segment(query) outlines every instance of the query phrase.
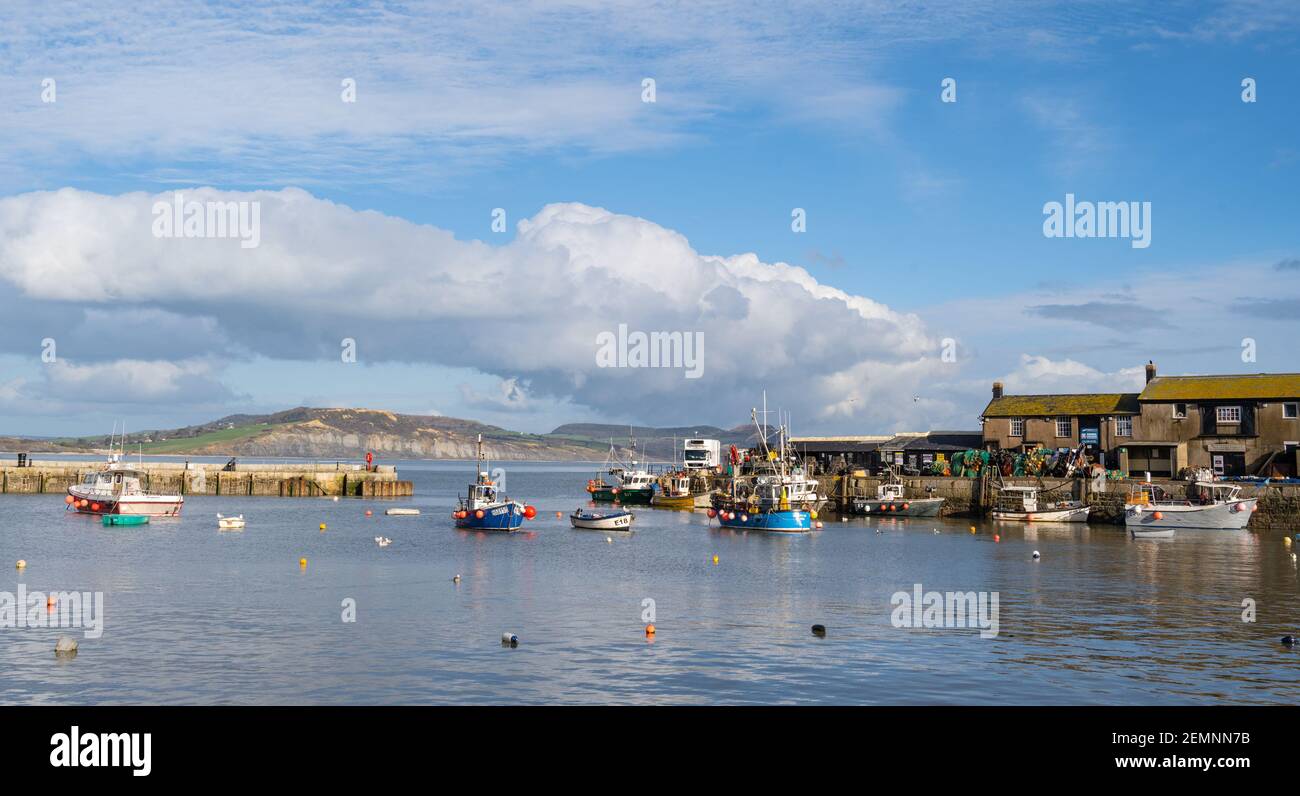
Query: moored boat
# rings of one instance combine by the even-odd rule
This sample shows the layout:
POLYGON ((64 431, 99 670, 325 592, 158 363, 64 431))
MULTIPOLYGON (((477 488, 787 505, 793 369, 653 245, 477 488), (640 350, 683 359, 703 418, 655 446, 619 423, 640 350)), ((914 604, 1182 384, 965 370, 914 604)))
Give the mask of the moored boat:
POLYGON ((135 526, 144 525, 149 523, 149 515, 129 515, 107 514, 102 517, 102 525, 106 527, 113 526, 135 526))
POLYGON ((80 513, 96 515, 129 515, 172 516, 179 515, 185 499, 182 495, 168 495, 149 492, 146 486, 148 477, 147 473, 122 463, 114 456, 104 469, 86 475, 81 482, 68 487, 65 501, 68 507, 80 513))
POLYGON ((603 468, 605 472, 594 479, 588 480, 587 491, 593 500, 599 502, 616 502, 622 504, 635 504, 646 505, 650 504, 655 494, 655 477, 645 469, 638 468, 636 458, 636 438, 630 438, 631 460, 626 466, 620 460, 612 442, 603 468))
POLYGON ((939 514, 944 502, 944 498, 927 497, 923 498, 908 498, 904 487, 896 471, 892 469, 889 480, 877 486, 875 498, 854 497, 851 504, 855 513, 871 515, 886 514, 890 516, 915 517, 933 517, 939 514))
MULTIPOLYGON (((785 424, 779 424, 777 432, 778 443, 775 450, 770 449, 768 429, 765 423, 760 426, 755 408, 750 415, 758 432, 761 467, 743 481, 738 477, 732 479, 730 494, 719 497, 708 514, 717 518, 723 528, 801 533, 811 531, 816 525, 816 510, 821 499, 817 493, 818 482, 810 477, 802 466, 792 463, 792 452, 788 449, 785 424)), ((766 417, 766 397, 764 397, 764 417, 766 417)))
POLYGON ((1000 489, 992 515, 994 520, 1007 521, 1071 523, 1086 522, 1091 508, 1078 501, 1039 502, 1039 488, 1030 486, 1005 486, 1000 489))
POLYGON ((244 529, 246 524, 242 514, 234 517, 227 517, 219 513, 217 514, 219 530, 240 530, 244 529))
POLYGON ((457 529, 512 531, 518 529, 526 519, 532 519, 536 514, 534 507, 525 505, 499 493, 499 488, 489 477, 483 454, 481 433, 477 442, 476 480, 468 486, 467 494, 459 499, 458 506, 452 515, 457 529))
POLYGON ((594 530, 630 530, 631 525, 636 516, 630 511, 623 509, 597 510, 584 509, 578 508, 570 516, 571 526, 577 529, 594 530))
POLYGON ((1125 526, 1135 533, 1182 529, 1240 530, 1246 527, 1257 504, 1257 498, 1241 498, 1241 486, 1210 481, 1197 481, 1188 487, 1189 496, 1182 499, 1176 498, 1156 484, 1142 484, 1125 508, 1125 526))
POLYGON ((653 495, 650 504, 655 507, 662 508, 691 510, 695 508, 696 496, 691 490, 691 479, 689 475, 674 473, 661 478, 659 484, 659 491, 653 495))

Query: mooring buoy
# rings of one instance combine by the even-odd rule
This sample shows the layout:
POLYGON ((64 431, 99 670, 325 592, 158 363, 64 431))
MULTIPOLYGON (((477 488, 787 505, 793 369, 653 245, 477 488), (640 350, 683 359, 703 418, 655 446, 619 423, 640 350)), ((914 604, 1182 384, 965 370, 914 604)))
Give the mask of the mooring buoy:
POLYGON ((515 634, 506 632, 502 634, 501 640, 502 646, 517 647, 519 642, 518 636, 515 634))
POLYGON ((826 629, 824 625, 818 624, 814 624, 811 628, 812 634, 819 637, 825 637, 826 633, 826 629))

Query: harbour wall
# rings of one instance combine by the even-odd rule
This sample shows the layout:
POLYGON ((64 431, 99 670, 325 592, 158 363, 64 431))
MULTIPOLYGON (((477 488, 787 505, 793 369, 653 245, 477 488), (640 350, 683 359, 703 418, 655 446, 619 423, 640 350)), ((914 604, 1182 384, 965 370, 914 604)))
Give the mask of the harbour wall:
MULTIPOLYGON (((908 496, 917 497, 932 496, 946 499, 940 516, 983 516, 990 511, 996 499, 997 488, 983 479, 936 476, 902 477, 908 496)), ((1122 524, 1126 499, 1139 480, 1104 481, 1104 490, 1096 490, 1091 479, 1081 478, 1063 482, 1059 479, 1044 479, 1043 483, 1050 488, 1039 495, 1046 500, 1077 499, 1092 506, 1088 522, 1122 524)), ((1248 527, 1253 530, 1300 531, 1300 484, 1261 485, 1242 483, 1242 497, 1258 497, 1257 510, 1253 513, 1248 527)), ((879 477, 841 476, 831 480, 830 500, 835 510, 843 512, 852 496, 875 496, 877 487, 887 479, 879 477)), ((1152 480, 1172 494, 1182 494, 1187 486, 1183 481, 1152 480)), ((1006 486, 1039 486, 1039 480, 1032 478, 1007 478, 1002 481, 1006 486)), ((821 475, 823 482, 832 477, 821 475)))
MULTIPOLYGON (((370 498, 409 497, 414 493, 412 481, 398 480, 395 466, 385 465, 366 470, 362 465, 310 463, 239 464, 231 471, 224 470, 223 465, 173 462, 146 462, 138 468, 148 476, 148 490, 164 494, 231 496, 315 497, 341 496, 370 498)), ((64 462, 34 461, 23 467, 8 465, 0 467, 0 494, 64 493, 69 486, 83 480, 86 475, 103 469, 100 462, 64 462)))

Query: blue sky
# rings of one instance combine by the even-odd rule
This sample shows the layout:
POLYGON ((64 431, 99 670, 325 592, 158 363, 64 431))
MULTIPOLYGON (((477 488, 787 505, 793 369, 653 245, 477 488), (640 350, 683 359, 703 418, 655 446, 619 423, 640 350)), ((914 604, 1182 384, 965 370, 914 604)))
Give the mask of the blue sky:
POLYGON ((362 406, 470 417, 530 431, 572 420, 736 424, 762 389, 795 412, 796 431, 851 434, 934 427, 975 428, 992 379, 1026 392, 1136 389, 1148 357, 1166 373, 1295 371, 1300 245, 1297 63, 1300 11, 1288 2, 1173 3, 1146 10, 1122 3, 988 2, 930 5, 925 11, 886 4, 591 4, 216 7, 198 4, 105 11, 60 4, 24 19, 21 11, 0 31, 0 302, 31 331, 0 345, 0 433, 96 433, 123 416, 133 428, 162 427, 301 404, 362 406), (252 254, 193 240, 143 246, 136 237, 154 199, 204 187, 212 198, 263 201, 266 243, 252 254), (596 370, 588 333, 626 322, 646 330, 703 331, 709 367, 697 384, 670 372, 596 370), (1082 200, 1151 202, 1151 246, 1135 250, 1126 240, 1044 238, 1042 206, 1070 192, 1082 200), (357 339, 359 362, 339 362, 339 338, 357 339), (357 80, 357 102, 340 101, 340 79, 357 80), (957 80, 957 102, 940 102, 940 80, 957 80), (807 232, 791 231, 791 209, 807 210, 807 232), (59 342, 59 361, 41 361, 44 338, 59 342), (507 233, 491 231, 491 210, 506 209, 507 233), (1257 81, 1257 102, 1243 103, 1241 80, 1257 81), (656 80, 656 102, 641 102, 643 78, 656 80), (57 100, 41 102, 44 78, 56 79, 57 100), (945 337, 957 342, 956 362, 939 356, 945 337), (1242 361, 1242 339, 1255 340, 1256 361, 1242 361))

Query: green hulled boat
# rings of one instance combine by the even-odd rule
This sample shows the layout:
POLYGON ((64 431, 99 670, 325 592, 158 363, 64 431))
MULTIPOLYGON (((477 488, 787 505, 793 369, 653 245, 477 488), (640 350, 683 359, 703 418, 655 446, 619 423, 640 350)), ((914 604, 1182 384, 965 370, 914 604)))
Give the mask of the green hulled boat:
POLYGON ((610 449, 603 469, 607 468, 605 474, 588 482, 587 489, 593 501, 648 505, 655 493, 655 477, 646 470, 638 469, 635 458, 636 442, 632 437, 630 446, 633 457, 629 465, 622 465, 611 439, 610 449))
POLYGON ((148 524, 149 520, 149 516, 145 515, 115 515, 110 514, 102 516, 102 526, 135 526, 148 524))

